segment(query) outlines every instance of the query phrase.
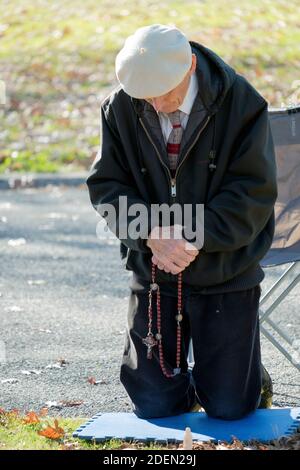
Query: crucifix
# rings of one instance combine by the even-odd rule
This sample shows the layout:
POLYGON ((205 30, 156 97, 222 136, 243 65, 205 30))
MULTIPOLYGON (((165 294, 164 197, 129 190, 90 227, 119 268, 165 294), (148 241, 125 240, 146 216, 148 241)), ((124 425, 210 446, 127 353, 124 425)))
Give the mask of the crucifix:
POLYGON ((147 347, 147 359, 152 359, 152 348, 158 344, 158 341, 156 340, 151 332, 149 332, 146 337, 142 339, 143 345, 144 343, 147 347))

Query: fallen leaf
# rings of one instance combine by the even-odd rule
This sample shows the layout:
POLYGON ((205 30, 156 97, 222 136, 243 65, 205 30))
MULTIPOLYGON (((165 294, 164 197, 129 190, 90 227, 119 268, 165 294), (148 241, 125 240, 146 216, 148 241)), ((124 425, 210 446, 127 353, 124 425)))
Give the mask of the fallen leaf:
POLYGON ((85 402, 82 400, 66 401, 68 400, 62 400, 60 401, 49 401, 45 403, 45 404, 48 409, 51 408, 57 408, 68 407, 79 406, 85 402))
POLYGON ((27 284, 32 285, 40 285, 45 284, 45 280, 39 279, 34 280, 30 279, 26 281, 29 283, 27 284))
POLYGON ((223 444, 219 444, 215 446, 216 450, 223 450, 227 451, 230 450, 228 447, 223 444))
POLYGON ((39 413, 39 416, 42 417, 46 416, 48 413, 48 409, 47 407, 43 407, 43 409, 42 407, 39 413))
POLYGON ((15 305, 13 306, 7 307, 6 306, 5 311, 10 312, 20 312, 24 310, 20 307, 15 305))
POLYGON ((40 431, 38 431, 38 434, 42 436, 52 440, 56 440, 61 438, 64 436, 65 432, 63 428, 59 427, 57 418, 54 422, 55 426, 54 427, 49 425, 44 429, 40 431))
POLYGON ((79 449, 80 445, 78 442, 67 442, 63 444, 62 444, 60 449, 63 450, 75 450, 79 449))
POLYGON ((68 401, 63 400, 59 402, 63 407, 68 407, 79 406, 85 402, 82 400, 80 400, 68 401))
POLYGON ((46 366, 45 369, 60 369, 63 367, 59 364, 50 364, 46 366))
POLYGON ((58 361, 58 362, 61 367, 67 365, 69 362, 63 358, 59 358, 58 361))
POLYGON ((46 416, 48 412, 48 408, 44 407, 42 407, 39 413, 32 411, 27 412, 25 417, 23 420, 24 423, 29 424, 33 424, 41 422, 39 418, 46 416))
POLYGON ((25 375, 37 375, 41 374, 42 371, 38 370, 21 370, 21 373, 25 375))
POLYGON ((45 404, 48 409, 51 408, 60 408, 63 406, 56 401, 47 401, 45 404))
POLYGON ((46 214, 46 217, 52 219, 56 219, 67 218, 67 214, 63 213, 57 213, 54 212, 46 214))
POLYGON ((24 238, 21 238, 17 239, 12 239, 8 240, 8 245, 14 247, 26 244, 26 240, 24 238))
POLYGON ((0 203, 0 209, 10 209, 12 206, 13 205, 9 202, 2 202, 4 203, 0 203))
POLYGON ((27 412, 25 418, 23 418, 23 422, 26 424, 35 424, 40 422, 39 416, 33 411, 29 411, 31 412, 27 412))
POLYGON ((13 384, 18 382, 18 380, 14 378, 10 378, 8 379, 3 379, 1 382, 2 384, 9 383, 13 384))
POLYGON ((106 381, 102 379, 100 380, 96 380, 95 377, 91 376, 93 377, 88 377, 88 382, 93 385, 103 384, 107 384, 107 382, 106 381))

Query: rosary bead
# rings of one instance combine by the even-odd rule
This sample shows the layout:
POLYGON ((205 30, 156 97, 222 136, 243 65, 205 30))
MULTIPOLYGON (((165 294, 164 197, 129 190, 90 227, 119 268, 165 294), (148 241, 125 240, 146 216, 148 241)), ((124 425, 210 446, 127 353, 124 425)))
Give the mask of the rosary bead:
POLYGON ((147 346, 147 355, 148 359, 152 359, 152 348, 157 345, 159 354, 159 361, 162 372, 167 378, 171 378, 180 373, 181 371, 180 365, 181 347, 181 330, 180 323, 184 317, 181 313, 182 301, 182 273, 178 273, 178 288, 177 311, 176 319, 177 321, 176 348, 176 368, 173 369, 173 373, 168 372, 164 363, 162 339, 161 328, 161 316, 160 293, 159 285, 155 282, 156 266, 152 262, 152 282, 150 283, 149 296, 149 303, 148 314, 149 318, 148 327, 149 329, 147 337, 143 339, 143 343, 147 346), (156 291, 157 326, 158 331, 153 338, 152 329, 152 291, 156 291))
POLYGON ((151 283, 150 286, 151 290, 156 291, 158 288, 158 284, 156 283, 151 283))

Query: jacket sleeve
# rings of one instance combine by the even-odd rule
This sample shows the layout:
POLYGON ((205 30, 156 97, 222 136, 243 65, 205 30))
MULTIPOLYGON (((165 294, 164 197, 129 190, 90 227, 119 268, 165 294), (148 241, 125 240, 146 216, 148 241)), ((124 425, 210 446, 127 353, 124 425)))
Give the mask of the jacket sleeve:
POLYGON ((101 106, 101 146, 91 167, 86 182, 89 192, 90 199, 94 208, 101 216, 105 218, 109 228, 120 240, 127 248, 144 252, 152 253, 150 249, 146 244, 146 240, 151 228, 150 219, 150 206, 142 200, 135 185, 131 172, 126 163, 125 152, 117 129, 112 116, 108 117, 103 104, 101 106), (142 204, 147 214, 148 224, 141 224, 139 236, 138 238, 133 237, 128 234, 128 227, 131 221, 137 217, 137 214, 128 216, 128 211, 133 204, 142 204), (116 217, 113 221, 104 210, 107 203, 115 212, 116 217), (119 196, 126 196, 126 212, 124 211, 125 207, 119 204, 119 196))
POLYGON ((236 250, 251 243, 264 228, 272 214, 277 195, 276 168, 274 146, 270 126, 267 105, 265 99, 262 106, 254 114, 243 127, 233 147, 233 154, 218 194, 213 197, 204 208, 204 239, 203 250, 207 252, 223 252, 236 250))

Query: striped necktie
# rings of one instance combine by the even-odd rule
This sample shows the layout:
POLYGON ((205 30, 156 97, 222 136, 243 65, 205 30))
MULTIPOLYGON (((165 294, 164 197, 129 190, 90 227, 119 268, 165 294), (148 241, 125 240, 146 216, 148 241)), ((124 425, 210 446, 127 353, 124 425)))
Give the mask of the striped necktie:
POLYGON ((168 116, 172 125, 172 130, 169 136, 167 144, 167 151, 169 160, 169 164, 172 176, 174 178, 176 167, 177 167, 178 157, 180 150, 180 145, 183 132, 183 129, 180 122, 180 110, 175 110, 177 111, 168 114, 168 116))

